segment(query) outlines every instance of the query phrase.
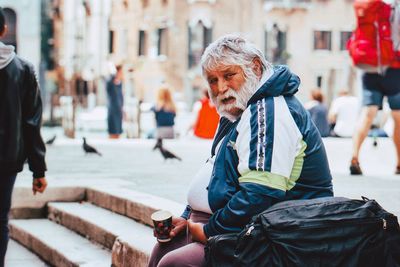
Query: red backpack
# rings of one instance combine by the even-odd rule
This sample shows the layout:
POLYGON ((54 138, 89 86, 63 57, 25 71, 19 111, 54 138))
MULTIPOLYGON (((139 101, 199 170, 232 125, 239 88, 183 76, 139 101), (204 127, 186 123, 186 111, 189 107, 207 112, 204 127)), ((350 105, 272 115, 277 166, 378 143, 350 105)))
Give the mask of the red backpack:
POLYGON ((391 12, 391 6, 385 3, 381 0, 355 0, 354 7, 357 19, 357 27, 353 33, 347 44, 349 52, 355 66, 364 70, 369 71, 381 72, 383 67, 390 66, 395 59, 395 54, 393 48, 393 44, 391 36, 391 24, 390 20, 391 12))

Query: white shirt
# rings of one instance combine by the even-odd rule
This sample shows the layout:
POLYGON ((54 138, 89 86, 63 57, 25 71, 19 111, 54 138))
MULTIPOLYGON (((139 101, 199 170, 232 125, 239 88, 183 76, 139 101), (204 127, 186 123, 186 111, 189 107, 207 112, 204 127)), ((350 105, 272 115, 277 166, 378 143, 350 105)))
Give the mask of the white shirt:
POLYGON ((211 178, 212 172, 214 165, 214 158, 209 158, 206 163, 196 174, 189 187, 187 198, 187 203, 191 206, 193 210, 200 211, 210 214, 212 214, 211 207, 210 209, 208 198, 208 192, 207 188, 209 184, 211 178))
POLYGON ((332 102, 331 108, 329 113, 336 115, 336 124, 334 128, 334 132, 341 137, 350 137, 353 135, 358 119, 360 109, 359 102, 357 98, 353 96, 340 96, 332 102))

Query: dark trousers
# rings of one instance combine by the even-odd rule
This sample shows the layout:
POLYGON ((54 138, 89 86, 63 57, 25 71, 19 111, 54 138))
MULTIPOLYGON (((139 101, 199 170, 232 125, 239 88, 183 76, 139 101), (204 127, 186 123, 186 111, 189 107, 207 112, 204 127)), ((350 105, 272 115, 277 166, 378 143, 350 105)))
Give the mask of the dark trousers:
POLYGON ((0 267, 4 267, 4 261, 8 243, 9 237, 8 221, 8 217, 11 205, 11 198, 14 185, 16 177, 16 173, 12 174, 0 174, 0 267))

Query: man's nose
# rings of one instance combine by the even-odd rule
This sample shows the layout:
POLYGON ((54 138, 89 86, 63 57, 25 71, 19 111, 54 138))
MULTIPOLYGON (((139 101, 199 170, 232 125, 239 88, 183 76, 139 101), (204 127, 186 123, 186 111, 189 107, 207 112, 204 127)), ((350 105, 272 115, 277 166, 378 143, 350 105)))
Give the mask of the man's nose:
POLYGON ((223 94, 227 91, 229 90, 229 88, 228 83, 224 80, 222 79, 218 81, 218 93, 223 94))

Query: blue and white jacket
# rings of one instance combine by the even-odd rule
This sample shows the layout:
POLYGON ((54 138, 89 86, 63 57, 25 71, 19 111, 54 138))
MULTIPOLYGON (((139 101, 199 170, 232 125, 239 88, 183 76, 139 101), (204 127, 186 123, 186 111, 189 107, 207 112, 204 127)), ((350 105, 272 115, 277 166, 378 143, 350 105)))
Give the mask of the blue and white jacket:
POLYGON ((226 118, 221 119, 219 128, 213 144, 213 154, 217 144, 221 141, 221 145, 216 154, 215 163, 208 189, 208 200, 213 214, 208 223, 204 225, 204 231, 207 237, 224 233, 241 231, 253 216, 265 210, 272 205, 281 201, 297 199, 306 199, 333 196, 331 176, 325 149, 318 131, 308 113, 294 95, 298 90, 300 79, 285 66, 276 66, 274 70, 274 74, 259 88, 249 101, 247 108, 238 120, 231 124, 226 118))

